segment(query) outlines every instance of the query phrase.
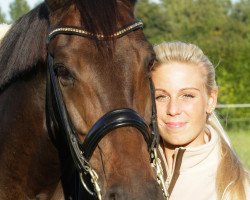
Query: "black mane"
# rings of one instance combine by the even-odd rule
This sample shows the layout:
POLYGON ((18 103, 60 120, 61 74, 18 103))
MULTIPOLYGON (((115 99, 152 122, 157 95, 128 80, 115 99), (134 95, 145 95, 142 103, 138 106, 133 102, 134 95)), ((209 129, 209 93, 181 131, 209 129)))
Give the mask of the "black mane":
POLYGON ((116 14, 118 13, 117 8, 117 1, 115 0, 73 0, 77 6, 77 7, 81 14, 82 22, 82 26, 83 26, 89 31, 95 33, 101 33, 105 35, 109 35, 113 33, 117 30, 117 21, 119 16, 116 14))
MULTIPOLYGON (((0 45, 0 93, 14 80, 16 80, 24 74, 31 71, 39 63, 45 63, 47 54, 46 42, 49 26, 49 18, 50 12, 46 4, 42 3, 25 15, 20 18, 11 28, 3 39, 0 45)), ((101 33, 105 35, 109 35, 115 32, 117 28, 118 13, 116 0, 71 0, 74 2, 81 14, 81 18, 82 26, 89 31, 95 33, 101 33)), ((109 42, 101 42, 96 41, 97 47, 100 48, 104 47, 103 43, 107 46, 106 50, 100 49, 102 52, 108 50, 106 53, 111 53, 109 48, 110 44, 109 42)), ((55 16, 60 17, 61 13, 55 11, 55 16)))
POLYGON ((6 86, 9 85, 12 80, 19 78, 20 75, 26 72, 31 70, 36 64, 40 62, 45 61, 46 57, 46 37, 48 30, 49 23, 48 18, 48 10, 46 4, 42 4, 19 19, 11 28, 3 39, 0 46, 0 92, 3 91, 6 86))
MULTIPOLYGON (((88 31, 95 34, 102 34, 106 36, 110 36, 118 30, 117 23, 118 20, 122 20, 122 16, 120 16, 118 11, 117 0, 72 0, 75 4, 80 12, 81 16, 81 26, 88 31)), ((115 43, 115 37, 111 40, 107 40, 101 41, 93 38, 95 40, 95 44, 99 52, 101 57, 105 59, 106 62, 111 60, 113 56, 114 45, 115 43)))

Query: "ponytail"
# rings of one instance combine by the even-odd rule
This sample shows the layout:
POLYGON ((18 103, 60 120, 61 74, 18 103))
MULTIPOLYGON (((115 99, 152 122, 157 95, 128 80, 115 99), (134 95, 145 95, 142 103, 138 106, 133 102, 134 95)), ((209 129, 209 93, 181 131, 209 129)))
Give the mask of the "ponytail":
POLYGON ((217 117, 214 112, 209 116, 208 123, 218 133, 220 140, 221 150, 220 155, 221 153, 221 159, 220 163, 218 167, 216 179, 217 199, 220 200, 246 200, 246 196, 244 186, 244 182, 246 181, 247 173, 237 155, 231 144, 231 142, 227 134, 223 128, 217 117))

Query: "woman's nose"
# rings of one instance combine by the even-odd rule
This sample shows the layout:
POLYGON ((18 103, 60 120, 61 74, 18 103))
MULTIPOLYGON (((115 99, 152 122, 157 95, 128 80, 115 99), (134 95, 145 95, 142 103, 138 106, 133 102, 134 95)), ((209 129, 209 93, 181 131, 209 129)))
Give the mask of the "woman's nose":
POLYGON ((167 106, 167 111, 166 109, 167 115, 174 116, 180 114, 180 106, 177 100, 170 100, 167 106))

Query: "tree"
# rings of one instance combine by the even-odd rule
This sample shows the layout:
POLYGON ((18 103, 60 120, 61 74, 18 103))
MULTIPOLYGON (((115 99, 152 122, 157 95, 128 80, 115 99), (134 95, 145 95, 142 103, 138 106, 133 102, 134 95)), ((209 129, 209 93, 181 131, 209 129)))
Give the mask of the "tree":
POLYGON ((14 2, 10 4, 10 14, 12 22, 16 21, 17 19, 26 13, 30 10, 30 8, 26 0, 15 0, 14 2))
POLYGON ((145 35, 149 41, 153 44, 158 43, 164 40, 164 35, 169 32, 168 31, 167 29, 163 11, 160 4, 149 0, 139 0, 136 9, 136 16, 143 21, 144 25, 144 31, 145 35))
POLYGON ((0 6, 0 23, 5 23, 6 22, 5 17, 5 15, 2 11, 0 6))
MULTIPOLYGON (((233 5, 229 15, 230 21, 224 34, 224 36, 228 42, 224 44, 227 46, 226 51, 227 58, 225 61, 227 76, 224 76, 224 79, 220 79, 222 87, 221 90, 224 93, 228 95, 222 95, 221 101, 228 103, 246 104, 250 102, 250 89, 249 85, 250 69, 250 56, 249 58, 250 44, 249 42, 250 38, 250 0, 242 0, 238 1, 233 5)), ((250 109, 230 109, 231 113, 230 113, 233 118, 246 119, 250 118, 250 109)), ((245 121, 245 125, 249 127, 250 123, 249 121, 245 121)), ((240 127, 244 126, 243 122, 238 122, 240 127)))

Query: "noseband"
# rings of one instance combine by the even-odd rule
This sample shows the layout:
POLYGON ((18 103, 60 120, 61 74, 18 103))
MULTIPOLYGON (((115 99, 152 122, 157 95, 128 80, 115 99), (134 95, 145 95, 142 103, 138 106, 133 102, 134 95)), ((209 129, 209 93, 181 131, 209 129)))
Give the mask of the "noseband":
MULTIPOLYGON (((89 162, 93 153, 101 139, 107 134, 113 130, 123 127, 133 127, 139 130, 139 131, 143 136, 147 144, 153 166, 156 170, 158 182, 162 186, 164 194, 166 194, 161 166, 159 166, 159 159, 157 158, 156 149, 158 145, 159 137, 156 118, 156 110, 154 94, 154 87, 151 79, 149 79, 150 83, 152 99, 152 117, 151 122, 153 130, 151 132, 149 127, 141 116, 135 111, 129 108, 123 108, 114 110, 107 113, 96 122, 86 135, 83 143, 80 142, 77 136, 77 132, 72 124, 65 105, 62 96, 58 80, 53 68, 53 56, 48 52, 47 80, 46 95, 46 113, 48 132, 53 143, 58 147, 58 138, 53 134, 54 126, 63 134, 64 140, 67 144, 75 167, 78 170, 81 182, 84 187, 91 195, 95 196, 100 200, 101 200, 101 190, 98 183, 98 175, 90 165, 89 162), (90 177, 94 191, 91 190, 85 179, 85 175, 90 177)), ((115 38, 119 38, 131 32, 143 28, 143 22, 136 20, 129 24, 124 28, 111 35, 107 36, 100 34, 94 34, 82 29, 78 27, 60 27, 52 30, 48 36, 48 44, 57 34, 77 35, 83 37, 101 40, 106 40, 115 38)))

